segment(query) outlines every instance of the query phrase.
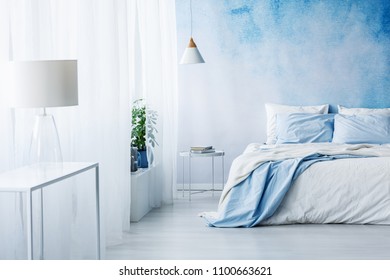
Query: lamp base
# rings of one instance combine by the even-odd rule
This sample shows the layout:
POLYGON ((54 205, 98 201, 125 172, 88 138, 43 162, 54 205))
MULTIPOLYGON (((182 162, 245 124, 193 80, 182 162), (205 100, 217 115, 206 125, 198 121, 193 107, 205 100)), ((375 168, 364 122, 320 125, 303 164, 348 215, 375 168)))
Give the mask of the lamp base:
POLYGON ((35 117, 35 121, 30 147, 29 159, 31 164, 35 163, 50 162, 62 162, 62 154, 58 134, 53 115, 48 115, 45 113, 42 115, 38 115, 35 117))

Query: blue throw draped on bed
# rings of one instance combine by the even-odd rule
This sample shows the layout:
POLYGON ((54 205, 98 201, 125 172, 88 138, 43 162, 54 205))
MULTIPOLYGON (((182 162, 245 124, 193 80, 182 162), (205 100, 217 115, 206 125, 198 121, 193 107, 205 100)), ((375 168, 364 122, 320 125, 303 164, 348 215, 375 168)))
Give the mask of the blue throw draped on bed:
POLYGON ((331 156, 319 154, 313 154, 303 158, 295 158, 278 161, 271 161, 263 163, 258 167, 243 181, 231 189, 227 202, 220 206, 218 210, 218 217, 214 217, 206 212, 201 215, 206 219, 209 226, 220 227, 252 227, 272 216, 278 208, 282 201, 285 195, 292 185, 295 179, 309 167, 316 162, 333 160, 343 158, 360 157, 351 155, 337 155, 331 156))

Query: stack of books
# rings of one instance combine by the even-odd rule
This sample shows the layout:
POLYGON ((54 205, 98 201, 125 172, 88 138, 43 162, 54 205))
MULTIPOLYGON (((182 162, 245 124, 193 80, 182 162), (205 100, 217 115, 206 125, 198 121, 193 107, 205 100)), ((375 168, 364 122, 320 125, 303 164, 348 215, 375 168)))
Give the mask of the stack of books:
POLYGON ((190 150, 193 153, 214 153, 215 151, 216 150, 212 147, 214 146, 192 146, 190 150))

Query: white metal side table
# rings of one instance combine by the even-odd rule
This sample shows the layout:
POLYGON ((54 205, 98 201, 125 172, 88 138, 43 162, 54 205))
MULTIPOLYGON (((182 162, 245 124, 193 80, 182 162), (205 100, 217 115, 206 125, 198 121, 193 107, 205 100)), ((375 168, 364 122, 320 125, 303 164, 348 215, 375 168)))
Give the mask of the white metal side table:
MULTIPOLYGON (((27 166, 5 172, 0 174, 0 192, 26 193, 27 235, 27 247, 28 259, 33 259, 33 208, 32 191, 41 190, 53 184, 89 170, 95 169, 95 178, 96 218, 97 226, 96 230, 97 238, 97 259, 101 259, 100 236, 100 222, 99 189, 99 163, 65 162, 61 163, 41 163, 27 166)), ((40 225, 42 233, 41 238, 41 250, 40 257, 43 258, 43 192, 41 192, 40 208, 41 216, 41 225, 40 225)))
POLYGON ((184 165, 185 157, 188 157, 189 167, 189 185, 188 189, 189 193, 189 199, 191 202, 191 196, 192 192, 191 187, 191 159, 196 157, 200 157, 204 158, 211 157, 212 159, 212 187, 211 191, 214 196, 215 186, 214 158, 217 157, 221 157, 222 171, 222 188, 224 185, 224 158, 225 152, 221 150, 216 150, 215 152, 205 153, 194 153, 189 151, 185 151, 179 152, 179 157, 180 155, 183 159, 182 171, 183 173, 182 190, 182 194, 184 198, 184 169, 185 169, 184 165))

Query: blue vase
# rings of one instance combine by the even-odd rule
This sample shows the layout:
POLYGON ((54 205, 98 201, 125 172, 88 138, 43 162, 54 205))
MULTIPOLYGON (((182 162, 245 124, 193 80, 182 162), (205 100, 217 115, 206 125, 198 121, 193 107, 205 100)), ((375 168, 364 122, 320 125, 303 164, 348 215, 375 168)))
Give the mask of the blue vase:
POLYGON ((139 167, 142 168, 148 168, 148 163, 146 150, 140 150, 139 153, 139 157, 138 159, 139 163, 139 167))

